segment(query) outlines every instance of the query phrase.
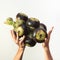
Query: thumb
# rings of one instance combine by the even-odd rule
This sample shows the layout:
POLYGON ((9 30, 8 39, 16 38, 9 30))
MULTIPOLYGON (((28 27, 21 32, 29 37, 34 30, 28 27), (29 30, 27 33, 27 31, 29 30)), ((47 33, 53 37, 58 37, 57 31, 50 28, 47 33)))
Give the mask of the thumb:
POLYGON ((25 35, 24 35, 19 39, 20 41, 21 44, 25 39, 25 35))
POLYGON ((48 39, 50 39, 50 36, 52 32, 54 27, 52 27, 50 31, 48 33, 48 39))
POLYGON ((48 42, 48 40, 49 39, 45 38, 45 42, 48 42))

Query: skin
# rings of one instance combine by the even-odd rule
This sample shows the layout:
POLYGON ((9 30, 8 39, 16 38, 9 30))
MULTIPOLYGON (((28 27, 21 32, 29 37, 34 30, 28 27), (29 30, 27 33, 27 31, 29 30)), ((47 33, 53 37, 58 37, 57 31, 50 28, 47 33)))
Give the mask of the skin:
POLYGON ((48 31, 48 36, 49 37, 45 38, 45 42, 43 44, 42 42, 42 46, 44 50, 44 52, 45 60, 53 60, 53 58, 50 51, 49 47, 50 37, 54 27, 53 26, 49 32, 48 31))
POLYGON ((13 30, 11 30, 11 34, 14 41, 18 46, 19 48, 18 47, 18 52, 16 54, 14 58, 14 60, 22 60, 22 57, 25 49, 24 38, 25 40, 25 35, 23 35, 19 40, 18 35, 18 33, 15 35, 13 30))
MULTIPOLYGON (((15 35, 13 30, 11 30, 11 34, 14 41, 19 47, 17 52, 14 58, 14 60, 22 60, 23 55, 25 48, 24 39, 25 41, 25 35, 24 35, 20 38, 18 38, 18 33, 15 35)), ((49 43, 51 34, 53 29, 53 26, 49 32, 48 31, 48 36, 49 37, 45 38, 45 42, 43 44, 42 42, 42 46, 44 51, 45 60, 53 60, 49 47, 49 43)))

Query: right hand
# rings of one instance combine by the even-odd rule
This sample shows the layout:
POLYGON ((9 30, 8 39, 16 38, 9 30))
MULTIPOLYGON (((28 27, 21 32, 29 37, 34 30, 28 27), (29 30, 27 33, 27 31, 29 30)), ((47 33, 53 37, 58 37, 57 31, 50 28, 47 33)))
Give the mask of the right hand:
POLYGON ((45 47, 49 48, 49 45, 50 37, 54 27, 52 27, 48 33, 48 37, 46 39, 45 37, 45 41, 46 42, 42 43, 43 48, 47 48, 45 47))
POLYGON ((19 47, 20 49, 24 49, 25 47, 24 41, 25 39, 25 35, 24 35, 20 38, 18 38, 18 32, 15 36, 15 34, 13 30, 9 31, 11 32, 11 35, 14 41, 19 47))

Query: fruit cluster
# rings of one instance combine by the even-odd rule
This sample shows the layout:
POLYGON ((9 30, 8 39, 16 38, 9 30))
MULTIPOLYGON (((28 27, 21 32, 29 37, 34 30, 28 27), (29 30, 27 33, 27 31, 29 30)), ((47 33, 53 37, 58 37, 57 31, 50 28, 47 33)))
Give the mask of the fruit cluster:
POLYGON ((47 29, 45 25, 46 24, 40 23, 40 22, 37 18, 33 18, 33 17, 28 18, 28 16, 23 13, 18 13, 16 16, 16 21, 12 21, 14 20, 10 17, 7 18, 5 22, 5 24, 12 25, 14 28, 15 36, 17 32, 19 37, 19 38, 24 35, 26 36, 25 40, 25 44, 28 46, 32 47, 35 46, 36 42, 41 43, 45 41, 44 39, 47 37, 47 29))

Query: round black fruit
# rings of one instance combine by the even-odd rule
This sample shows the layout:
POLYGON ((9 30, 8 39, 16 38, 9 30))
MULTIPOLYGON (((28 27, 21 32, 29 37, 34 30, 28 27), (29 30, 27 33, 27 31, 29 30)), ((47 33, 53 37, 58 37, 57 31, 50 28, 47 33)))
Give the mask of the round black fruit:
POLYGON ((15 32, 18 33, 19 38, 20 37, 24 35, 27 35, 28 34, 26 25, 24 24, 20 25, 19 27, 15 28, 14 29, 15 32))
POLYGON ((18 13, 16 16, 17 19, 21 19, 25 21, 29 20, 28 19, 28 16, 26 14, 22 13, 18 13))
POLYGON ((31 18, 28 19, 26 23, 26 24, 30 29, 34 30, 34 29, 39 27, 40 23, 40 21, 36 18, 31 17, 31 18))
POLYGON ((18 36, 22 36, 24 33, 24 28, 21 26, 17 28, 17 30, 18 36))
POLYGON ((27 37, 25 41, 25 45, 29 47, 34 47, 36 43, 34 40, 28 37, 27 37))
POLYGON ((15 22, 16 26, 21 26, 19 25, 25 24, 25 21, 20 19, 16 19, 16 24, 15 22))
POLYGON ((34 40, 39 43, 40 43, 44 42, 46 37, 47 37, 47 33, 44 29, 40 28, 39 28, 35 30, 33 34, 34 40))
POLYGON ((40 24, 40 28, 45 29, 43 30, 47 31, 47 28, 45 24, 41 23, 40 24))

